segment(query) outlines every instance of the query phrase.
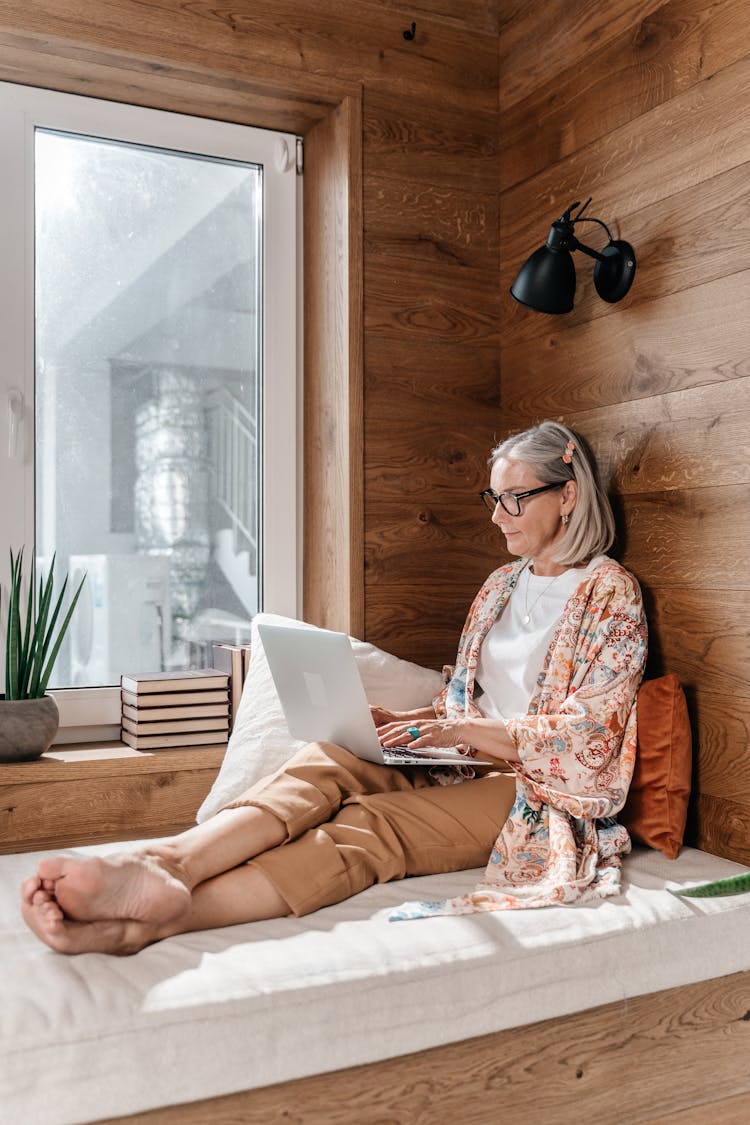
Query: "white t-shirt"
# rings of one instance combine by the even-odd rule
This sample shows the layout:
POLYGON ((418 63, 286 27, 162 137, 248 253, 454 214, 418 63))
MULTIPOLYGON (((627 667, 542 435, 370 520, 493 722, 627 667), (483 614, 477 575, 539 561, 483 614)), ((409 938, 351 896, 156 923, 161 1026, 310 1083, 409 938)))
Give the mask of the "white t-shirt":
POLYGON ((565 605, 576 589, 606 556, 599 555, 584 568, 570 568, 555 578, 535 575, 528 565, 524 568, 502 614, 489 630, 482 643, 476 674, 474 701, 485 717, 506 719, 526 714, 543 663, 565 605))

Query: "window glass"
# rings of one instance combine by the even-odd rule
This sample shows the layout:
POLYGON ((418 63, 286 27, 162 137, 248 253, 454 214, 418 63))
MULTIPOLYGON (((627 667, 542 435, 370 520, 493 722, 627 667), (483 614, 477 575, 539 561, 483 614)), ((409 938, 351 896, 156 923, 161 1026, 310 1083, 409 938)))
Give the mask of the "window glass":
POLYGON ((211 639, 244 638, 258 605, 258 527, 257 386, 260 316, 259 262, 262 168, 38 129, 36 133, 36 551, 44 560, 54 551, 74 576, 88 574, 70 643, 50 686, 113 684, 125 668, 148 671, 195 666, 211 639))
POLYGON ((114 688, 122 675, 210 665, 213 643, 248 641, 251 617, 261 608, 294 616, 300 587, 298 534, 297 349, 299 195, 294 161, 295 137, 247 127, 0 83, 0 143, 5 157, 0 189, 0 326, 5 354, 0 369, 0 453, 5 487, 0 492, 0 582, 7 588, 7 548, 34 550, 43 571, 55 556, 58 581, 68 572, 73 588, 85 571, 87 580, 51 680, 66 727, 116 722, 120 693, 64 690, 114 688))

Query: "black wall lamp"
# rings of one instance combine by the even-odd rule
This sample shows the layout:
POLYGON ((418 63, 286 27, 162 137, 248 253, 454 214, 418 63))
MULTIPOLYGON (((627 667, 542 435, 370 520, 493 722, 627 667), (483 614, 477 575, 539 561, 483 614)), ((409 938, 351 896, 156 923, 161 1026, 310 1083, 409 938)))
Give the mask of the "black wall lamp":
POLYGON ((625 241, 613 239, 605 223, 598 219, 582 216, 592 199, 588 199, 582 206, 576 201, 552 225, 545 245, 534 252, 523 265, 509 291, 516 301, 536 311, 551 314, 569 313, 573 308, 576 283, 576 274, 571 251, 578 250, 595 259, 594 282, 598 294, 605 301, 615 303, 624 297, 630 289, 635 274, 636 262, 632 246, 625 241), (601 252, 584 245, 574 235, 574 225, 582 222, 596 222, 606 231, 609 241, 601 252), (580 206, 580 210, 571 218, 573 211, 580 206))

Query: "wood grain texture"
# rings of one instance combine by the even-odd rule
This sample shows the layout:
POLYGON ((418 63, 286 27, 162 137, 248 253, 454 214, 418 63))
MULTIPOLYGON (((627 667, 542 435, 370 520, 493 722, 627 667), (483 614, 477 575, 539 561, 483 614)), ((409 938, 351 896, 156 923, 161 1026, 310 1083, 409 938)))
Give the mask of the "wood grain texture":
POLYGON ((317 172, 305 195, 305 331, 304 561, 304 615, 312 623, 361 635, 364 624, 362 524, 363 516, 362 233, 361 134, 360 102, 352 97, 308 132, 306 140, 309 158, 317 172))
MULTIPOLYGON (((741 272, 747 265, 746 248, 750 232, 750 191, 747 163, 630 214, 618 207, 617 228, 636 250, 637 268, 632 290, 627 299, 629 308, 741 272)), ((533 313, 505 296, 530 247, 517 259, 504 256, 501 289, 503 296, 503 346, 546 336, 555 327, 569 329, 612 314, 612 307, 599 299, 594 290, 593 271, 581 255, 576 255, 577 282, 575 307, 569 315, 553 319, 533 313)), ((545 236, 545 226, 555 215, 548 214, 539 218, 538 244, 545 236)), ((589 244, 604 245, 595 228, 587 228, 589 244)))
POLYGON ((744 803, 724 797, 719 798, 709 794, 697 792, 691 800, 685 837, 685 842, 713 854, 722 856, 750 866, 750 802, 744 803))
MULTIPOLYGON (((460 426, 454 423, 447 408, 433 412, 429 428, 418 429, 409 421, 393 419, 368 434, 368 460, 367 481, 381 498, 389 497, 426 502, 439 507, 442 498, 471 509, 480 506, 478 492, 487 486, 487 451, 490 447, 490 431, 486 432, 487 441, 477 441, 477 433, 482 437, 487 425, 480 407, 475 409, 476 426, 472 427, 471 411, 467 411, 460 426), (395 442, 400 447, 399 463, 393 464, 392 450, 395 442)), ((473 513, 478 520, 481 511, 473 513)))
POLYGON ((481 510, 479 500, 467 506, 465 495, 459 496, 452 502, 446 494, 440 496, 439 503, 432 503, 429 498, 404 498, 398 520, 392 514, 392 506, 381 501, 369 503, 366 527, 366 562, 370 581, 374 584, 397 577, 404 587, 413 582, 419 588, 418 577, 424 575, 426 560, 433 557, 439 560, 442 576, 461 575, 472 553, 466 545, 474 540, 484 557, 488 550, 494 550, 497 540, 487 528, 489 521, 481 510))
POLYGON ((40 34, 36 36, 4 30, 0 22, 0 80, 20 83, 215 119, 305 134, 314 122, 327 115, 342 98, 352 93, 351 86, 331 77, 300 81, 299 76, 277 73, 265 79, 246 71, 230 73, 201 64, 174 63, 162 58, 142 58, 124 53, 116 44, 86 46, 40 34))
POLYGON ((365 248, 369 261, 384 263, 392 268, 403 263, 422 262, 434 269, 444 265, 482 268, 497 273, 499 240, 498 223, 498 198, 496 193, 482 194, 400 178, 396 180, 375 174, 368 177, 364 197, 365 248))
POLYGON ((617 411, 607 407, 565 417, 567 422, 587 437, 597 457, 604 481, 620 495, 750 483, 750 436, 747 423, 750 412, 750 376, 723 383, 719 404, 715 385, 709 384, 682 391, 617 404, 617 411))
MULTIPOLYGON (((640 400, 657 410, 658 396, 713 386, 720 406, 728 381, 747 376, 746 298, 734 300, 729 275, 740 273, 729 222, 712 235, 723 204, 742 209, 741 166, 749 161, 747 66, 739 61, 672 97, 653 97, 649 67, 639 64, 642 104, 654 108, 542 167, 529 182, 502 195, 502 278, 545 238, 550 221, 580 192, 594 195, 596 213, 631 237, 622 217, 639 216, 637 252, 663 232, 665 248, 680 247, 676 269, 646 265, 625 305, 591 311, 592 300, 582 300, 580 321, 530 335, 519 350, 503 349, 503 429, 515 410, 523 418, 574 411, 609 411, 614 427, 621 404, 640 400), (713 264, 693 263, 688 251, 701 211, 684 221, 675 200, 699 189, 712 194, 714 222, 697 225, 713 264), (647 208, 671 215, 666 226, 648 225, 647 208), (695 288, 727 279, 725 284, 692 298, 695 288)), ((538 1114, 567 1125, 586 1113, 611 1116, 612 1073, 616 1073, 622 1125, 747 1092, 749 980, 736 976, 514 1031, 369 1068, 139 1117, 153 1124, 295 1121, 315 1123, 454 1121, 487 1125, 486 1108, 500 1099, 523 1105, 532 1087, 538 1114)), ((226 12, 182 5, 176 26, 162 14, 133 21, 133 5, 111 0, 97 7, 96 25, 81 2, 3 5, 5 30, 37 28, 40 67, 56 34, 69 38, 63 80, 85 90, 87 61, 96 93, 103 93, 109 63, 112 94, 139 101, 143 82, 175 108, 181 91, 205 83, 207 112, 224 102, 241 113, 243 82, 286 90, 305 103, 296 110, 308 123, 330 113, 329 91, 345 72, 380 64, 358 34, 353 58, 346 57, 346 29, 331 44, 325 73, 312 72, 324 53, 319 29, 312 61, 263 57, 265 37, 231 29, 226 12)), ((450 660, 468 602, 485 574, 490 542, 473 519, 459 517, 458 489, 442 459, 428 460, 402 430, 391 446, 393 466, 415 464, 428 487, 435 472, 454 503, 432 524, 429 508, 403 504, 393 493, 395 477, 373 480, 366 515, 373 566, 367 581, 366 620, 375 622, 376 635, 450 660), (399 530, 410 536, 410 551, 399 547, 399 530)), ((452 215, 457 216, 472 191, 486 200, 501 184, 494 105, 469 115, 462 106, 486 99, 484 44, 479 83, 467 85, 465 61, 448 62, 449 81, 428 86, 424 76, 439 69, 420 57, 414 75, 400 73, 414 58, 395 51, 373 79, 359 70, 365 97, 364 174, 393 200, 416 184, 460 193, 452 215)), ((724 506, 714 507, 715 495, 675 478, 629 495, 628 549, 662 616, 670 592, 708 589, 717 572, 731 591, 746 592, 747 541, 734 544, 746 488, 739 479, 724 506)), ((614 3, 510 0, 502 5, 500 96, 504 107, 538 99, 553 72, 573 77, 588 59, 662 6, 662 0, 618 0, 614 3)), ((455 344, 447 332, 429 333, 398 324, 396 306, 385 300, 385 331, 366 334, 366 422, 393 421, 393 405, 413 410, 412 426, 425 425, 432 401, 455 403, 457 423, 462 411, 458 353, 466 357, 466 400, 492 406, 502 396, 490 388, 492 334, 455 344), (452 378, 440 366, 450 356, 452 378)), ((747 808, 726 797, 720 757, 744 771, 742 713, 725 709, 715 692, 695 692, 701 784, 712 784, 721 796, 699 795, 693 811, 696 840, 724 855, 748 847, 747 808)), ((403 225, 387 228, 380 242, 374 225, 367 229, 366 271, 372 253, 380 289, 390 253, 441 269, 441 242, 469 266, 444 226, 452 204, 432 209, 436 227, 423 248, 414 242, 427 228, 420 206, 406 202, 403 225)), ((590 129, 589 107, 561 87, 568 146, 590 129)), ((681 467, 691 419, 679 416, 681 467)), ((665 460, 650 463, 651 478, 668 473, 665 460)), ((454 8, 440 16, 440 31, 459 16, 454 8)), ((426 296, 446 299, 440 278, 426 296)), ((267 114, 273 99, 266 89, 260 102, 267 114)), ((240 13, 269 12, 268 3, 240 13)), ((384 460, 377 444, 375 474, 384 460)), ((464 253, 481 253, 476 241, 464 253)))
POLYGON ((603 6, 595 0, 578 0, 572 5, 569 0, 549 0, 542 6, 535 0, 504 0, 500 10, 500 107, 503 112, 522 99, 532 98, 539 87, 551 76, 569 72, 587 64, 590 55, 633 28, 663 4, 665 0, 623 0, 603 6))
MULTIPOLYGON (((562 417, 590 437, 612 491, 618 517, 621 557, 642 582, 650 626, 649 672, 677 671, 686 686, 693 727, 695 762, 690 841, 746 863, 750 780, 747 612, 750 449, 747 430, 750 357, 749 284, 744 250, 747 241, 750 79, 743 7, 732 0, 643 3, 556 5, 548 32, 557 50, 535 59, 535 47, 543 40, 550 11, 519 0, 501 10, 501 139, 508 156, 502 171, 500 245, 502 306, 501 397, 503 416, 519 428, 543 417, 562 417), (591 269, 577 254, 578 293, 573 314, 552 318, 530 313, 504 295, 521 263, 545 238, 550 223, 571 201, 593 196, 591 211, 634 245, 639 265, 631 293, 613 308, 593 294, 591 269)), ((582 240, 598 248, 601 233, 591 226, 582 240)))
POLYGON ((663 669, 677 672, 684 684, 699 685, 703 693, 715 692, 723 696, 735 692, 741 697, 750 698, 750 632, 746 626, 750 615, 750 591, 723 589, 717 584, 713 587, 717 593, 712 605, 707 605, 703 587, 659 586, 644 592, 649 622, 663 669))
POLYGON ((748 15, 744 0, 674 0, 660 6, 597 50, 588 50, 584 66, 573 61, 566 71, 554 73, 531 95, 502 114, 503 158, 501 168, 501 189, 510 187, 607 135, 744 57, 748 48, 743 36, 733 33, 748 15))
POLYGON ((499 353, 494 341, 478 344, 467 350, 466 346, 449 340, 417 340, 368 335, 365 346, 365 383, 367 398, 367 425, 388 425, 392 420, 408 418, 421 427, 428 425, 433 408, 450 408, 454 420, 460 424, 464 410, 481 409, 483 425, 493 436, 487 448, 487 455, 504 422, 500 407, 499 353))
POLYGON ((650 1118, 641 1125, 705 1125, 709 1120, 716 1125, 745 1125, 750 1118, 750 1094, 741 1094, 732 1098, 721 1099, 655 1118, 650 1118))
POLYGON ((405 100, 393 94, 366 89, 364 104, 364 171, 366 181, 373 174, 399 179, 417 180, 421 183, 487 194, 497 191, 501 145, 497 133, 497 114, 492 110, 467 114, 438 95, 431 101, 405 100))
POLYGON ((226 746, 212 746, 143 751, 137 751, 119 742, 94 743, 65 745, 53 748, 36 760, 22 763, 3 763, 0 778, 3 784, 32 784, 49 780, 72 781, 84 780, 95 772, 99 777, 118 778, 136 773, 140 775, 191 769, 219 769, 226 751, 226 746))
POLYGON ((750 161, 750 135, 743 110, 750 98, 750 57, 746 57, 716 74, 710 81, 701 82, 595 142, 546 168, 529 180, 501 194, 501 235, 504 256, 520 264, 546 237, 549 225, 574 200, 594 197, 590 213, 601 218, 616 231, 619 215, 645 208, 750 161))
MULTIPOLYGON (((711 601, 725 591, 747 591, 747 560, 750 549, 750 522, 736 523, 737 514, 747 511, 747 486, 728 486, 720 491, 708 489, 638 495, 629 498, 623 509, 622 561, 648 586, 660 590, 665 597, 676 589, 691 585, 698 591, 710 591, 711 601)), ((710 616, 712 604, 704 611, 710 616)))
POLYGON ((551 325, 549 334, 535 342, 532 350, 524 342, 501 350, 503 406, 510 411, 526 417, 551 416, 581 412, 640 398, 648 398, 704 385, 709 386, 750 375, 750 348, 746 312, 750 304, 750 269, 697 287, 640 304, 637 309, 628 309, 627 298, 608 315, 573 328, 551 325))
POLYGON ((693 789, 698 793, 721 800, 737 801, 741 797, 744 804, 750 804, 747 796, 750 791, 750 695, 724 693, 700 682, 692 686, 688 684, 687 693, 693 728, 697 735, 694 756, 695 763, 693 789))
MULTIPOLYGON (((392 342, 400 351, 399 375, 421 385, 420 396, 429 410, 431 379, 423 380, 424 361, 460 345, 468 368, 475 354, 487 373, 498 365, 486 358, 497 342, 497 187, 500 167, 497 128, 497 0, 420 0, 415 10, 392 2, 328 0, 312 6, 292 0, 214 5, 205 0, 108 0, 92 13, 80 0, 43 0, 34 7, 10 1, 0 13, 0 76, 105 97, 301 132, 306 136, 305 207, 307 414, 305 616, 361 633, 369 588, 362 576, 362 418, 387 412, 389 387, 375 378, 361 383, 362 347, 378 336, 384 356, 392 342), (338 155, 326 164, 324 135, 340 135, 340 107, 363 99, 368 118, 338 143, 338 155), (364 232, 359 177, 364 173, 370 219, 364 232), (401 32, 418 19, 418 38, 407 44, 401 32), (346 191, 337 175, 341 154, 349 170, 346 191), (399 274, 404 301, 390 283, 399 274), (356 320, 364 308, 370 319, 366 327, 356 320), (342 268, 345 236, 348 273, 342 268)), ((473 379, 452 391, 458 416, 476 384, 473 379)), ((416 584, 439 572, 440 559, 429 557, 416 584)), ((411 454, 393 441, 393 463, 411 454)), ((377 480, 369 476, 370 495, 377 496, 377 480)))
POLYGON ((214 67, 237 75, 245 72, 250 58, 257 79, 278 79, 280 71, 313 77, 338 75, 347 80, 398 91, 403 98, 431 96, 437 85, 450 91, 451 100, 468 111, 494 110, 497 98, 497 36, 454 23, 447 25, 426 13, 421 17, 419 38, 410 44, 403 39, 402 30, 411 22, 402 14, 362 0, 321 0, 313 6, 294 0, 240 0, 230 5, 218 5, 205 0, 112 0, 98 5, 92 21, 90 8, 78 0, 40 0, 32 6, 10 0, 3 5, 2 22, 6 30, 38 35, 56 35, 81 45, 118 45, 125 54, 158 59, 164 54, 166 41, 170 59, 181 64, 214 67))
POLYGON ((100 756, 97 749, 81 752, 68 750, 33 762, 3 766, 0 776, 0 853, 6 853, 148 837, 182 831, 195 823, 195 814, 215 779, 224 754, 224 747, 128 754, 118 757, 100 756))
MULTIPOLYGON (((380 6, 397 12, 404 17, 408 14, 417 22, 422 12, 439 18, 447 23, 459 23, 467 27, 481 30, 497 35, 499 28, 499 10, 500 0, 417 0, 406 7, 403 0, 380 0, 380 6)), ((410 27, 410 21, 403 26, 410 27)))
MULTIPOLYGON (((303 132, 306 137, 305 207, 307 410, 305 615, 321 623, 363 632, 365 590, 362 575, 362 417, 361 348, 370 336, 357 321, 363 302, 362 254, 368 270, 364 299, 387 355, 391 336, 400 353, 399 371, 414 383, 421 380, 424 358, 461 343, 465 364, 481 353, 480 363, 496 373, 498 361, 485 358, 496 346, 497 196, 497 4, 474 0, 467 6, 444 0, 419 4, 419 35, 412 45, 402 39, 413 12, 392 4, 328 2, 311 7, 292 0, 279 4, 242 2, 232 8, 157 0, 108 0, 92 22, 89 9, 73 0, 58 4, 6 5, 0 15, 0 73, 3 77, 129 101, 303 132), (341 141, 350 179, 346 191, 330 187, 338 165, 326 159, 321 138, 338 130, 337 107, 360 100, 375 109, 367 127, 341 141), (378 176, 368 193, 371 218, 363 247, 363 218, 356 206, 365 143, 365 170, 378 176), (402 303, 394 294, 389 279, 405 269, 410 299, 402 303), (347 275, 342 269, 344 239, 348 248, 347 275), (485 185, 482 199, 474 198, 477 184, 485 185), (346 382, 345 370, 360 377, 346 382)), ((389 388, 369 379, 366 408, 375 418, 390 405, 389 388)), ((451 390, 458 415, 473 388, 451 390)), ((429 410, 432 379, 422 382, 421 397, 429 410)), ((393 443, 393 461, 410 454, 393 443)), ((430 558, 418 582, 440 561, 430 558)))
POLYGON ((396 576, 381 579, 368 602, 367 635, 371 642, 404 659, 440 670, 447 664, 454 664, 461 632, 471 603, 482 582, 493 569, 493 563, 481 558, 467 558, 464 568, 454 581, 433 582, 416 596, 412 595, 410 584, 398 582, 398 567, 391 568, 396 576))
POLYGON ((498 298, 490 272, 444 266, 436 276, 433 267, 419 263, 401 263, 397 272, 392 268, 368 263, 367 299, 365 309, 365 324, 369 335, 414 339, 486 344, 498 339, 498 298))
POLYGON ((497 1120, 497 1106, 527 1103, 533 1089, 534 1112, 539 1121, 579 1125, 583 1105, 592 1117, 611 1118, 613 1075, 617 1086, 617 1125, 635 1125, 697 1105, 710 1105, 712 1099, 745 1096, 750 1090, 746 1061, 750 1040, 750 974, 738 974, 669 990, 367 1066, 356 1067, 244 1093, 107 1121, 100 1125, 194 1125, 210 1120, 213 1125, 292 1125, 351 1125, 352 1120, 367 1125, 412 1125, 416 1122, 459 1122, 463 1125, 489 1125, 497 1120))

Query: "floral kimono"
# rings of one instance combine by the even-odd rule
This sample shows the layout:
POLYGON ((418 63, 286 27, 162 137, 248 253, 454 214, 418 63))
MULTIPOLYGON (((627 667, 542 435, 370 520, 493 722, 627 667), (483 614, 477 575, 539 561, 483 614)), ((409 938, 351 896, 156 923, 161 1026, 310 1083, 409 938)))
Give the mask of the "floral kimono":
MULTIPOLYGON (((636 748, 636 696, 645 664, 647 630, 639 587, 633 577, 615 561, 605 557, 568 599, 544 662, 526 715, 505 721, 517 751, 516 800, 494 846, 483 880, 472 893, 438 903, 406 903, 391 916, 392 920, 572 903, 619 893, 621 856, 630 850, 629 834, 614 818, 624 805, 634 767, 636 748)), ((481 714, 472 697, 482 641, 504 608, 528 560, 523 559, 494 571, 476 596, 462 634, 455 669, 434 704, 438 718, 481 714)))

